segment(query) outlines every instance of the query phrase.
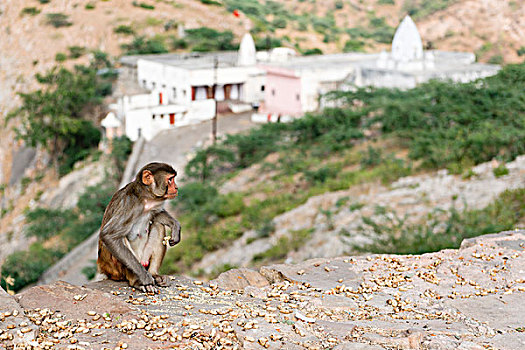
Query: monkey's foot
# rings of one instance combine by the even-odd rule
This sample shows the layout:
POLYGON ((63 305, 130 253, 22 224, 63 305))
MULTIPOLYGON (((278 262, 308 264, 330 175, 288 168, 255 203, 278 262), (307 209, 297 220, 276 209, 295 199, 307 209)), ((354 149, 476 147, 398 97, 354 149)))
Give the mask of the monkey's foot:
POLYGON ((153 275, 154 278, 157 286, 164 287, 168 287, 170 284, 170 280, 168 276, 164 275, 153 275))

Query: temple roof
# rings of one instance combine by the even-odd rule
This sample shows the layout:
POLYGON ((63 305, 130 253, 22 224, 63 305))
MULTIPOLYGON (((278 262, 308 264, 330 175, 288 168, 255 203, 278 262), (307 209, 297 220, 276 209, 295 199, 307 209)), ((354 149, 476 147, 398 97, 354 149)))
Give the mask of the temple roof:
POLYGON ((396 61, 408 62, 409 61, 419 60, 423 58, 423 47, 420 35, 416 26, 412 19, 407 15, 396 30, 392 43, 392 58, 396 61))

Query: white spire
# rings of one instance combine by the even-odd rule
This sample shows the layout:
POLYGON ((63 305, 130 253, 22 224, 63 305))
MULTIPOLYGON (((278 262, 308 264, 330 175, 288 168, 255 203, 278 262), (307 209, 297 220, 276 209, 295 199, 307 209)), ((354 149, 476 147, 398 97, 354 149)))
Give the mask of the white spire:
POLYGON ((406 62, 423 59, 423 47, 420 35, 415 24, 411 18, 407 15, 396 30, 392 43, 392 58, 396 61, 406 62))
POLYGON ((256 50, 253 38, 249 33, 245 33, 243 37, 239 48, 238 55, 238 65, 242 66, 255 65, 256 63, 256 50))

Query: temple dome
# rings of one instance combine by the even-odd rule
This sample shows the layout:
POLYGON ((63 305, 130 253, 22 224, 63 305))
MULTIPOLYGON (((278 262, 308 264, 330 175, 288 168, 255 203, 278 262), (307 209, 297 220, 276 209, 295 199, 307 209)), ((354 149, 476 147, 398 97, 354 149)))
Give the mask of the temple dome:
POLYGON ((407 15, 396 30, 392 43, 392 57, 395 61, 408 62, 423 59, 423 47, 421 38, 416 26, 412 19, 407 15))
POLYGON ((249 33, 245 33, 243 37, 239 48, 238 55, 238 65, 243 66, 256 65, 256 50, 253 38, 249 33))

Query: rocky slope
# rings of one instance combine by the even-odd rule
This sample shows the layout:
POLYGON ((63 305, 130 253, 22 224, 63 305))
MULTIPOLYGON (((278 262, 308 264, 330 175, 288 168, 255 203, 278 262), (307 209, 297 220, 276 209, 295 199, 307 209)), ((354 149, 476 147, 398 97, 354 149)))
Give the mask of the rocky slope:
MULTIPOLYGON (((484 208, 506 189, 525 188, 525 156, 521 156, 514 161, 506 164, 509 174, 499 177, 494 176, 493 169, 498 166, 497 162, 484 163, 474 167, 472 176, 467 179, 459 175, 448 174, 445 169, 432 173, 401 178, 388 188, 376 183, 371 183, 353 187, 348 190, 328 193, 310 198, 306 203, 273 219, 275 232, 268 237, 259 237, 256 231, 245 232, 243 236, 227 247, 206 255, 194 268, 209 273, 225 265, 242 267, 253 266, 254 256, 266 251, 277 244, 282 237, 292 237, 293 231, 313 229, 310 237, 299 250, 288 252, 287 262, 297 262, 316 257, 334 257, 346 254, 352 250, 352 245, 370 241, 363 233, 363 217, 374 217, 377 206, 390 208, 400 217, 407 216, 409 222, 415 223, 426 218, 428 214, 437 209, 447 210, 453 206, 459 210, 484 208)), ((256 166, 245 170, 223 185, 223 193, 246 186, 256 179, 263 179, 256 166)))
POLYGON ((32 288, 12 297, 0 289, 0 343, 5 347, 55 349, 87 349, 100 348, 123 349, 157 349, 171 347, 193 349, 223 348, 228 349, 374 349, 519 349, 525 347, 523 316, 525 309, 522 301, 525 293, 525 231, 514 231, 480 237, 464 241, 459 250, 448 250, 419 256, 379 255, 308 260, 298 265, 275 265, 263 267, 258 272, 251 270, 231 270, 208 284, 172 275, 171 285, 156 295, 144 295, 118 282, 102 281, 80 287, 61 282, 32 288))

